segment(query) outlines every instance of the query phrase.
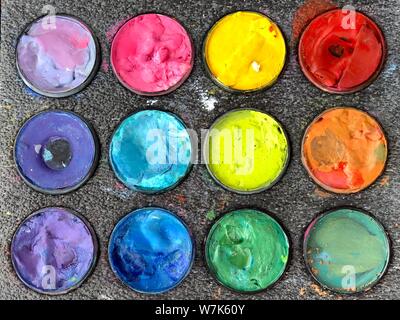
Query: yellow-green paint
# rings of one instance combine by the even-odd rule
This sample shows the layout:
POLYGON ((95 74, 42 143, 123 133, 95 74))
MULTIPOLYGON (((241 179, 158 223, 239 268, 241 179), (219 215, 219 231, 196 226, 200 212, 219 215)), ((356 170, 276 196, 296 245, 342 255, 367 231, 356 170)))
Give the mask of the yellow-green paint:
POLYGON ((210 129, 206 138, 205 157, 208 169, 215 179, 228 189, 242 193, 249 193, 264 190, 273 184, 281 175, 285 169, 289 154, 289 147, 287 138, 280 124, 272 117, 265 113, 251 109, 238 109, 227 113, 216 120, 210 129))

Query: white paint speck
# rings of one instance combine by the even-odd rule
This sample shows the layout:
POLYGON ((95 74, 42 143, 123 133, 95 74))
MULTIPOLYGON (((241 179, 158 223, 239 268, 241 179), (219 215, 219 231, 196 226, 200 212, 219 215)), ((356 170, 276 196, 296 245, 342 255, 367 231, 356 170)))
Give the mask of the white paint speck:
POLYGON ((218 102, 216 98, 207 94, 203 92, 200 94, 201 102, 202 104, 204 109, 208 111, 211 111, 215 109, 215 104, 218 102))
POLYGON ((36 153, 39 154, 42 146, 41 144, 35 144, 34 147, 36 153))
POLYGON ((147 104, 149 105, 153 105, 157 103, 159 101, 156 99, 154 100, 147 100, 147 104))
POLYGON ((258 62, 254 61, 251 63, 251 66, 255 72, 259 72, 261 68, 260 64, 258 62))

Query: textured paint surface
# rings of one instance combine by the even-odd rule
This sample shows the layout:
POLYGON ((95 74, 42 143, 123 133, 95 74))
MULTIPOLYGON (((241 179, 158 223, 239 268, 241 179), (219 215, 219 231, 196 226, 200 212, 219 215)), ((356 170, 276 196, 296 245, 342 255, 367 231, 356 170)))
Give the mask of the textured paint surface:
POLYGON ((20 225, 13 239, 11 247, 11 255, 15 270, 20 278, 30 287, 35 290, 46 293, 64 293, 81 282, 86 278, 94 262, 96 254, 95 247, 95 240, 85 223, 76 215, 64 208, 45 208, 36 212, 20 225))
POLYGON ((47 111, 38 114, 28 120, 23 126, 17 136, 15 146, 15 159, 19 172, 33 186, 48 192, 62 192, 75 187, 82 183, 88 176, 95 165, 96 153, 96 148, 95 139, 88 125, 79 117, 71 112, 55 111, 47 111), (52 156, 46 148, 54 138, 62 138, 69 143, 70 153, 72 154, 67 166, 59 170, 53 169, 46 163, 52 156))
POLYGON ((371 20, 364 15, 358 12, 349 13, 348 11, 337 9, 321 15, 316 18, 312 21, 304 32, 300 40, 299 49, 299 58, 304 74, 315 84, 325 89, 337 92, 345 92, 354 90, 361 86, 374 76, 376 72, 380 67, 384 56, 384 39, 378 26, 371 20))
POLYGON ((304 254, 309 268, 316 280, 326 287, 337 292, 348 293, 363 291, 368 289, 378 281, 386 269, 389 261, 390 250, 388 238, 382 226, 373 218, 355 209, 337 209, 314 220, 307 229, 304 241, 304 254))
POLYGON ((188 172, 191 162, 191 156, 192 148, 189 134, 184 124, 177 117, 170 113, 156 110, 148 110, 138 112, 130 116, 121 123, 115 132, 112 138, 109 154, 112 167, 118 179, 128 187, 134 190, 144 192, 159 192, 167 190, 173 187, 183 179, 188 172))
POLYGON ((31 85, 34 90, 36 88, 45 93, 64 93, 76 88, 85 82, 95 67, 96 57, 96 47, 95 42, 89 30, 78 20, 74 18, 65 16, 54 16, 54 25, 51 18, 46 17, 38 20, 31 25, 22 35, 19 40, 17 47, 17 62, 20 70, 26 79, 31 85))
POLYGON ((379 124, 370 116, 366 113, 353 108, 334 108, 328 110, 316 118, 306 131, 303 143, 303 162, 311 176, 319 185, 330 191, 341 193, 350 193, 359 191, 371 185, 380 175, 384 169, 387 157, 387 142, 384 134, 379 124))
POLYGON ((260 13, 243 11, 241 11, 225 16, 214 25, 208 34, 205 43, 204 51, 205 60, 211 73, 221 85, 237 90, 248 91, 260 89, 271 85, 275 82, 282 70, 285 62, 286 52, 285 41, 281 32, 277 25, 264 15, 260 13))
POLYGON ((111 63, 116 74, 122 83, 133 91, 140 93, 158 93, 168 91, 180 84, 186 79, 192 69, 194 52, 193 52, 191 40, 187 32, 180 23, 174 19, 164 15, 156 14, 143 14, 131 19, 122 26, 114 38, 111 51, 111 63))
MULTIPOLYGON (((57 202, 82 211, 95 228, 102 242, 102 257, 94 273, 83 287, 68 294, 67 299, 106 299, 137 300, 153 298, 172 299, 223 299, 234 300, 247 299, 268 301, 278 299, 291 300, 338 299, 349 300, 355 297, 322 292, 316 284, 312 286, 311 276, 305 270, 303 257, 299 252, 299 236, 321 206, 334 207, 348 201, 354 205, 361 205, 375 213, 393 238, 393 260, 381 282, 371 290, 356 296, 360 299, 400 299, 400 273, 397 267, 400 263, 400 232, 399 223, 400 201, 400 172, 398 165, 400 161, 400 128, 397 116, 400 112, 400 81, 396 81, 400 63, 400 42, 398 38, 399 15, 394 14, 398 8, 398 0, 373 1, 355 0, 350 3, 372 17, 382 27, 391 53, 389 59, 377 81, 361 93, 340 98, 335 95, 320 94, 304 77, 296 60, 295 49, 290 50, 290 62, 276 85, 266 92, 249 95, 229 95, 217 88, 205 74, 200 54, 196 56, 195 69, 187 82, 175 92, 154 102, 153 107, 159 106, 182 117, 187 125, 197 129, 209 128, 215 118, 237 106, 259 108, 277 117, 287 130, 293 145, 293 158, 285 176, 276 187, 255 196, 238 196, 217 186, 211 179, 205 167, 195 166, 186 181, 175 189, 155 197, 133 192, 116 184, 116 180, 106 162, 106 154, 113 130, 128 114, 147 101, 130 92, 117 82, 111 69, 108 73, 100 72, 93 83, 84 92, 82 99, 55 100, 35 99, 23 91, 15 69, 15 42, 24 25, 35 15, 39 13, 45 1, 7 0, 1 3, 1 20, 0 98, 1 146, 11 146, 24 119, 46 107, 61 107, 78 112, 94 124, 103 146, 102 162, 93 179, 77 192, 61 197, 43 196, 23 185, 12 166, 12 152, 6 150, 0 158, 1 196, 0 209, 0 248, 5 254, 0 255, 0 299, 48 299, 28 289, 16 280, 7 254, 10 240, 18 222, 30 209, 53 205, 57 202), (199 249, 191 273, 179 287, 160 296, 154 297, 133 292, 116 279, 105 256, 105 246, 113 227, 123 214, 148 204, 157 205, 178 213, 182 210, 182 215, 200 244, 210 225, 204 215, 213 208, 219 213, 236 206, 256 207, 271 210, 291 233, 294 248, 289 267, 283 279, 267 290, 256 295, 243 295, 221 288, 207 271, 199 249), (369 189, 352 197, 333 196, 323 199, 313 193, 316 187, 302 167, 300 159, 301 140, 308 123, 328 107, 342 105, 359 106, 375 115, 384 128, 389 142, 390 154, 385 175, 389 175, 389 185, 369 189), (211 88, 218 103, 212 112, 203 111, 199 93, 211 88), (183 208, 174 197, 183 193, 187 200, 183 208), (225 209, 219 209, 223 200, 227 202, 225 209)), ((220 0, 216 1, 190 0, 125 1, 118 5, 110 5, 108 1, 89 1, 84 3, 73 0, 53 0, 52 4, 58 9, 83 18, 92 26, 104 45, 108 49, 105 33, 115 22, 135 13, 154 11, 173 15, 179 19, 191 34, 200 53, 201 43, 209 27, 226 13, 240 9, 261 9, 275 20, 289 39, 293 15, 305 0, 278 1, 252 0, 220 0)), ((102 56, 108 59, 107 50, 102 56)))
POLYGON ((207 167, 214 178, 224 186, 235 191, 242 192, 252 192, 259 191, 268 187, 274 183, 280 177, 284 170, 289 157, 289 148, 287 139, 280 124, 270 116, 264 113, 258 111, 247 109, 239 109, 227 113, 218 119, 212 126, 206 142, 206 150, 207 167))
POLYGON ((287 264, 289 245, 288 238, 279 224, 269 216, 259 211, 248 209, 234 211, 225 215, 213 225, 207 238, 206 247, 206 260, 211 271, 222 284, 234 290, 246 292, 258 291, 266 288, 276 282, 283 273, 287 264))
POLYGON ((168 211, 160 208, 144 208, 132 212, 123 218, 116 226, 111 236, 109 248, 109 258, 112 269, 121 280, 132 289, 144 293, 159 293, 172 289, 180 283, 189 273, 194 256, 194 244, 186 225, 178 218, 168 211))

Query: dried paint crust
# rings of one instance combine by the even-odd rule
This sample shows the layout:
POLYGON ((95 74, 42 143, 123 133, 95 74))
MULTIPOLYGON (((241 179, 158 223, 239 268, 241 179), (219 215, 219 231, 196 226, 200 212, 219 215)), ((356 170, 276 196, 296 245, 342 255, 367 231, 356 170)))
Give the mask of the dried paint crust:
POLYGON ((316 118, 307 129, 302 143, 302 157, 303 163, 313 180, 326 190, 338 193, 352 193, 360 191, 371 185, 381 174, 384 170, 387 158, 387 142, 383 131, 377 121, 365 112, 352 108, 334 108, 328 110, 316 118))

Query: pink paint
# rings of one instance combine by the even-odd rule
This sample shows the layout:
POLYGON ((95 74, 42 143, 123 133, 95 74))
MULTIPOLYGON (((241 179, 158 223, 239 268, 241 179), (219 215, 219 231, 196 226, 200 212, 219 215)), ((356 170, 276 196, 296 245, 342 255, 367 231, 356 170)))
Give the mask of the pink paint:
POLYGON ((133 18, 126 22, 119 30, 113 39, 111 50, 111 63, 114 71, 121 83, 129 89, 139 94, 150 95, 155 95, 167 93, 181 85, 191 72, 193 65, 193 46, 190 38, 188 34, 181 24, 174 19, 160 14, 144 14, 133 18))
POLYGON ((24 82, 33 90, 44 95, 57 97, 66 96, 75 93, 80 90, 80 86, 93 76, 93 72, 97 66, 97 62, 98 55, 96 42, 90 30, 84 23, 77 19, 69 16, 57 15, 54 19, 54 25, 45 24, 46 17, 40 18, 31 23, 29 27, 24 31, 18 41, 17 48, 17 65, 24 82))
POLYGON ((73 23, 69 20, 63 19, 58 19, 56 22, 56 28, 49 31, 43 28, 43 24, 39 23, 33 25, 30 31, 30 36, 35 37, 37 42, 40 44, 46 54, 51 57, 58 67, 64 69, 73 69, 84 63, 88 53, 85 50, 88 46, 91 39, 90 33, 77 23, 73 23))

